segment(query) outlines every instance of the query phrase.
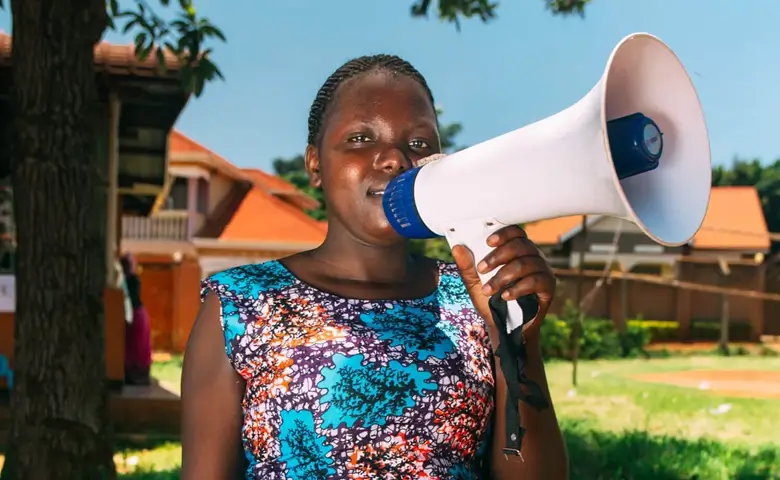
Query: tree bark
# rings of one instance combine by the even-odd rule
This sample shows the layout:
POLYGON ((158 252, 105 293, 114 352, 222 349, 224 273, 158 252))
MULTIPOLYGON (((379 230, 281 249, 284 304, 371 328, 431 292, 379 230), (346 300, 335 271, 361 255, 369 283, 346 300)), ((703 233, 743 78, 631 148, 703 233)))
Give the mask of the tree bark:
POLYGON ((103 479, 116 477, 108 433, 108 403, 104 347, 104 319, 106 186, 104 156, 99 154, 95 128, 99 104, 94 66, 94 46, 107 26, 106 0, 12 0, 13 39, 12 98, 14 119, 11 136, 11 166, 18 245, 17 260, 17 305, 15 319, 15 382, 12 394, 9 448, 2 479, 103 479))

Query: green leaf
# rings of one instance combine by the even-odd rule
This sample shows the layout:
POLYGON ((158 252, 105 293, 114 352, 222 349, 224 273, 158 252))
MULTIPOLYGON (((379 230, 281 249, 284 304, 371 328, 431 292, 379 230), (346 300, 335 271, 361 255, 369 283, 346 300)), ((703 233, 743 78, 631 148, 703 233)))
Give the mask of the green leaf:
POLYGON ((139 51, 143 50, 144 46, 147 41, 147 34, 143 32, 136 34, 134 41, 136 53, 137 55, 139 51))
POLYGON ((118 14, 119 10, 118 0, 110 0, 108 1, 109 7, 109 15, 110 17, 114 17, 118 14))
POLYGON ((129 21, 125 26, 122 33, 126 34, 136 26, 139 22, 138 18, 134 18, 134 19, 129 21))
POLYGON ((165 61, 164 50, 161 48, 156 48, 156 55, 157 61, 161 69, 165 72, 167 71, 166 60, 165 61))
POLYGON ((213 38, 223 42, 227 41, 223 32, 206 18, 199 18, 191 0, 178 0, 177 4, 169 0, 160 0, 159 5, 165 8, 178 4, 178 11, 173 20, 168 21, 156 13, 146 0, 136 0, 136 9, 132 11, 120 11, 118 0, 106 0, 110 27, 116 28, 117 20, 124 19, 122 34, 134 33, 135 55, 142 60, 146 60, 152 53, 163 71, 170 71, 169 65, 166 64, 165 51, 167 50, 177 57, 183 65, 179 73, 182 84, 187 91, 199 96, 203 93, 206 84, 216 79, 224 80, 222 73, 215 63, 209 57, 214 51, 205 44, 213 38))

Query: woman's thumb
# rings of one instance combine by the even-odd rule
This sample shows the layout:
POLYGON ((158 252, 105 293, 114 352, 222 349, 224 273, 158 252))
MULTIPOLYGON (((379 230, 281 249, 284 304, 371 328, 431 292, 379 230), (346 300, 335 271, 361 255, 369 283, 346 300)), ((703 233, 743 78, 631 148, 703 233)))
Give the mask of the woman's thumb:
POLYGON ((481 281, 478 275, 473 254, 468 248, 462 245, 456 245, 452 250, 453 257, 462 277, 462 280, 467 289, 471 290, 473 288, 481 288, 481 281))

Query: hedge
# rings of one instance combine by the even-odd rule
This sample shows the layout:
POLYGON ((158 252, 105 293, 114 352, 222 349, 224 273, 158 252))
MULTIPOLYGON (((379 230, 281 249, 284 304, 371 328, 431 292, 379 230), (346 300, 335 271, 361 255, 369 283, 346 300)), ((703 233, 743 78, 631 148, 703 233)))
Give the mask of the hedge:
MULTIPOLYGON (((625 333, 621 335, 610 320, 586 319, 583 324, 579 345, 579 359, 615 358, 635 356, 643 353, 651 338, 650 330, 636 325, 629 325, 625 333)), ((572 324, 554 317, 549 317, 542 323, 542 350, 545 358, 558 358, 571 359, 570 341, 572 329, 572 324)))
MULTIPOLYGON (((611 320, 587 318, 583 321, 583 330, 580 339, 580 347, 579 358, 586 359, 632 357, 639 355, 646 355, 645 348, 652 342, 672 342, 678 339, 679 324, 675 321, 644 320, 638 319, 628 321, 626 331, 622 334, 618 332, 611 320)), ((570 339, 572 324, 556 316, 549 315, 542 325, 542 347, 545 358, 571 358, 570 339)), ((717 341, 720 335, 720 324, 716 321, 697 320, 691 323, 691 337, 696 340, 717 341)), ((750 324, 743 322, 733 322, 730 326, 730 341, 743 341, 750 338, 750 324)))

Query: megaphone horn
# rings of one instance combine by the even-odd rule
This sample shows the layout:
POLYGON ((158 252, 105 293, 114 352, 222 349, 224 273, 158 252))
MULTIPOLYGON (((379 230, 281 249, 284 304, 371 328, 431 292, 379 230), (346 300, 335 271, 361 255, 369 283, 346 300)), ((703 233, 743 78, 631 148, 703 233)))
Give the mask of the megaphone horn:
MULTIPOLYGON (((688 242, 700 228, 709 202, 711 167, 709 140, 702 108, 690 77, 673 51, 654 35, 637 32, 622 39, 612 52, 601 79, 583 98, 570 107, 547 118, 408 171, 393 180, 384 192, 383 206, 391 226, 401 235, 410 238, 446 237, 451 247, 461 243, 470 249, 478 261, 490 252, 486 239, 503 226, 573 215, 605 215, 633 221, 648 236, 661 245, 678 246, 688 242)), ((508 328, 510 332, 530 324, 537 312, 525 313, 519 303, 508 304, 508 328)), ((496 270, 481 276, 483 284, 495 274, 496 270)))

